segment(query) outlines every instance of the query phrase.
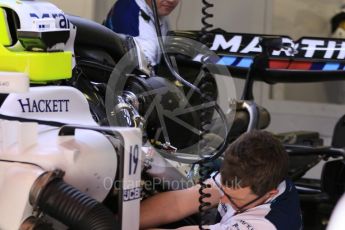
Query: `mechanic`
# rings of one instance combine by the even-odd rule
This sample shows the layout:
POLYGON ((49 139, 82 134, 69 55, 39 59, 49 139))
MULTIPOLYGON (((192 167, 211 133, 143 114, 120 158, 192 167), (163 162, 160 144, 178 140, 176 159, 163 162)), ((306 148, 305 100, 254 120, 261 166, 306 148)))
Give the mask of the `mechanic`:
MULTIPOLYGON (((139 43, 144 53, 153 66, 157 65, 160 60, 160 50, 155 28, 153 13, 152 6, 153 8, 152 0, 117 0, 108 15, 104 25, 118 33, 133 36, 139 43)), ((173 11, 180 1, 181 0, 156 0, 157 4, 157 10, 160 20, 161 30, 164 37, 167 33, 169 28, 167 16, 173 11)))
MULTIPOLYGON (((297 230, 302 229, 302 222, 298 194, 292 182, 287 178, 288 166, 288 155, 279 141, 270 133, 263 131, 252 131, 252 132, 244 134, 229 146, 225 153, 224 159, 219 173, 212 174, 211 178, 206 181, 209 187, 206 191, 211 194, 209 201, 214 208, 218 203, 218 217, 214 225, 204 227, 213 230, 229 229, 232 230, 297 230)), ((140 223, 141 229, 150 228, 177 221, 198 212, 199 202, 199 185, 187 189, 162 193, 154 196, 143 201, 141 205, 141 216, 140 223)), ((189 230, 198 230, 199 226, 187 226, 178 229, 189 230)))

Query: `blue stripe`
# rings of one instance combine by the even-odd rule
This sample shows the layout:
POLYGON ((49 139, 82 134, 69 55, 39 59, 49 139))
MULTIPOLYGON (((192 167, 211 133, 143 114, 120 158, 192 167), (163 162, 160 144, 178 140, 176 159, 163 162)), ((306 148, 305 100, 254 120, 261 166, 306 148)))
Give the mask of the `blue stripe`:
POLYGON ((330 70, 328 71, 334 70, 338 70, 338 69, 340 66, 340 64, 336 63, 326 63, 326 64, 323 68, 323 70, 330 70))
POLYGON ((240 67, 249 68, 251 65, 253 61, 253 59, 251 58, 241 58, 243 59, 239 62, 237 66, 240 67))
POLYGON ((135 0, 118 0, 108 14, 107 18, 105 22, 105 26, 109 28, 118 33, 124 34, 132 36, 139 36, 139 23, 140 9, 135 0))
POLYGON ((314 64, 313 62, 310 70, 322 70, 324 68, 325 64, 326 63, 319 62, 315 62, 314 64))
POLYGON ((229 66, 233 64, 236 60, 236 58, 234 57, 222 57, 218 62, 217 64, 229 66))

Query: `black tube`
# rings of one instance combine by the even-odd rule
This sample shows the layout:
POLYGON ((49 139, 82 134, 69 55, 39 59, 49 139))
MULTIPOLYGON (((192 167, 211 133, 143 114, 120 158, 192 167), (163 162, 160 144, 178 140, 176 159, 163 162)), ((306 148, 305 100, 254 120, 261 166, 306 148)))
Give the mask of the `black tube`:
POLYGON ((169 71, 170 71, 174 78, 179 81, 185 86, 195 91, 199 94, 201 94, 200 89, 186 80, 182 77, 181 77, 179 73, 176 72, 172 65, 171 60, 168 56, 164 45, 162 35, 158 13, 156 0, 152 0, 152 5, 153 14, 155 22, 154 24, 155 26, 157 37, 159 45, 163 58, 164 59, 169 71))
POLYGON ((38 201, 38 206, 42 211, 66 225, 72 229, 79 230, 113 230, 120 229, 119 225, 116 223, 114 215, 106 208, 101 204, 92 198, 81 192, 77 189, 66 183, 60 179, 55 179, 44 188, 38 201))

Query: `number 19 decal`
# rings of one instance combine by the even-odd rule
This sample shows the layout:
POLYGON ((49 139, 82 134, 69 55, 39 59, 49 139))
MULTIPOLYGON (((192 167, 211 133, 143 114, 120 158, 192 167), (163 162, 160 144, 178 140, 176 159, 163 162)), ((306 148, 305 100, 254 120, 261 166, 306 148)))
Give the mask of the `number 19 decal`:
POLYGON ((136 173, 139 161, 139 146, 137 145, 133 146, 135 147, 131 146, 130 147, 130 151, 129 170, 129 175, 135 174, 136 173))

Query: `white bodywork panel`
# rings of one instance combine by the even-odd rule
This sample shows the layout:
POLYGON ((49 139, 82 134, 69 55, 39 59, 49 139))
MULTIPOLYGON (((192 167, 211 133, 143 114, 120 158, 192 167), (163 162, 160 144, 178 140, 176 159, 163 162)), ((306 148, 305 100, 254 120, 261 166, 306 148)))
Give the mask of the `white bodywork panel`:
POLYGON ((6 72, 0 71, 0 92, 3 93, 13 93, 11 92, 19 93, 23 93, 28 91, 29 89, 29 78, 27 74, 26 73, 14 72, 6 72))
POLYGON ((112 188, 120 183, 119 191, 123 189, 122 196, 123 203, 121 213, 123 217, 121 223, 124 229, 139 229, 140 182, 141 174, 141 147, 142 137, 140 129, 132 128, 99 127, 92 118, 88 103, 81 92, 72 87, 52 86, 33 87, 26 93, 13 93, 8 95, 0 109, 0 114, 7 116, 44 121, 53 121, 71 125, 83 125, 84 129, 76 129, 74 135, 58 136, 60 128, 46 125, 40 125, 35 122, 24 122, 4 120, 0 120, 0 229, 8 230, 17 229, 26 218, 32 215, 32 209, 28 199, 30 190, 37 177, 44 172, 60 169, 65 172, 63 180, 101 203, 112 188), (118 165, 122 176, 121 181, 115 181, 118 165), (121 152, 116 152, 114 143, 119 143, 119 147, 123 147, 121 152), (94 130, 106 131, 109 135, 94 130))

